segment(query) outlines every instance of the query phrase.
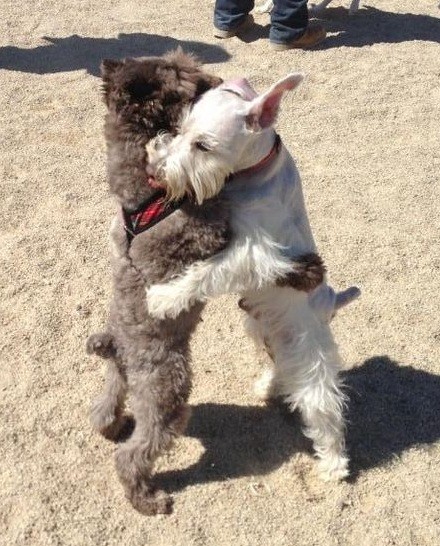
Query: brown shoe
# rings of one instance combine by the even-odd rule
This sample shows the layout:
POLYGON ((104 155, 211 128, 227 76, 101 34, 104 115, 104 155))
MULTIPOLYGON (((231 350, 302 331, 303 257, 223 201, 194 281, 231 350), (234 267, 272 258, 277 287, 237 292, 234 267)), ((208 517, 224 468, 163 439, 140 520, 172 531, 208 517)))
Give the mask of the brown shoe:
POLYGON ((247 15, 240 24, 233 28, 227 30, 223 30, 215 28, 214 31, 214 36, 221 39, 230 38, 237 35, 246 30, 254 24, 254 19, 252 15, 247 15))
POLYGON ((303 35, 299 38, 291 42, 285 43, 279 43, 271 42, 271 47, 276 51, 282 51, 292 49, 301 48, 305 49, 313 47, 320 43, 325 39, 326 35, 326 31, 324 27, 318 24, 310 24, 303 35))

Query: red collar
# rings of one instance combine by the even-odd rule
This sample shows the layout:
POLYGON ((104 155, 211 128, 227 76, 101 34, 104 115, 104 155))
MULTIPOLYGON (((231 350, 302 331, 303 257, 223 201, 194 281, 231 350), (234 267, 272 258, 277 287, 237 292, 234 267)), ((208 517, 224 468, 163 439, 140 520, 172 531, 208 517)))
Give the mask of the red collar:
POLYGON ((233 179, 239 176, 247 175, 251 175, 262 170, 267 167, 280 152, 282 142, 280 137, 277 133, 275 139, 273 146, 267 155, 261 160, 256 164, 252 166, 238 171, 233 173, 229 176, 227 180, 228 182, 233 179))

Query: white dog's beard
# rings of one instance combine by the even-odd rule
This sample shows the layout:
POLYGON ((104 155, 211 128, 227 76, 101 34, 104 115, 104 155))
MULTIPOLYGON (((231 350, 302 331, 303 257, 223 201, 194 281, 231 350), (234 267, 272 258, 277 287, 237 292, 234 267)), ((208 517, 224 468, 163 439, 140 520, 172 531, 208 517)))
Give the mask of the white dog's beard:
POLYGON ((167 197, 172 200, 181 198, 186 194, 194 195, 198 204, 218 194, 224 186, 226 178, 231 174, 231 168, 225 164, 211 153, 197 152, 188 156, 169 156, 159 170, 160 181, 163 185, 167 192, 167 197))

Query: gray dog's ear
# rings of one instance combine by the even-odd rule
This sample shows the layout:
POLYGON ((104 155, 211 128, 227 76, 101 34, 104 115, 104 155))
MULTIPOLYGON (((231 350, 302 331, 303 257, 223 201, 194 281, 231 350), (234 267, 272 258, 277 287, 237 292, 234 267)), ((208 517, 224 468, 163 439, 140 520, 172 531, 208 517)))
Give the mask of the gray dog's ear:
POLYGON ((115 87, 117 87, 116 80, 116 76, 118 69, 124 65, 124 61, 108 59, 104 59, 101 63, 100 68, 102 83, 103 98, 108 107, 110 106, 111 96, 115 94, 115 87))
POLYGON ((110 59, 105 59, 101 62, 100 69, 101 76, 104 81, 108 81, 112 79, 113 75, 117 68, 123 65, 123 61, 116 60, 110 59))
POLYGON ((251 103, 247 112, 246 121, 247 127, 252 131, 257 132, 273 125, 276 121, 282 96, 286 92, 295 89, 300 84, 303 79, 303 75, 299 73, 292 73, 275 83, 269 90, 255 98, 251 103))
POLYGON ((123 61, 119 61, 111 59, 104 59, 101 64, 102 91, 104 96, 104 101, 109 108, 112 101, 116 103, 121 93, 119 88, 118 77, 119 69, 126 63, 123 61))

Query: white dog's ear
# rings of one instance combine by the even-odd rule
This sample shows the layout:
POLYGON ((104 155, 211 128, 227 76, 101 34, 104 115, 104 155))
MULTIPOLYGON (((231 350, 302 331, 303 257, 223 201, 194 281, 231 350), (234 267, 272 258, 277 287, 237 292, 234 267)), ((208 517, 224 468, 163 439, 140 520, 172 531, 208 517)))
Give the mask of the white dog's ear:
POLYGON ((300 84, 303 79, 303 75, 299 73, 292 73, 277 82, 266 92, 255 98, 251 103, 246 116, 246 124, 249 130, 256 132, 269 127, 273 125, 276 121, 282 96, 286 92, 294 89, 300 84))

